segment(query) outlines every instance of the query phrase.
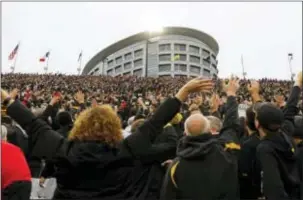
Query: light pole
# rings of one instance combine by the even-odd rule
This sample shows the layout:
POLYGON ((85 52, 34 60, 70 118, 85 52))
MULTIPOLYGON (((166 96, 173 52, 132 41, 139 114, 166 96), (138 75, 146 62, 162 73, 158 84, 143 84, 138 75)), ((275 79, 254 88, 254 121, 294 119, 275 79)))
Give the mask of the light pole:
POLYGON ((293 54, 292 53, 288 53, 288 56, 289 68, 291 76, 291 80, 293 83, 294 77, 294 75, 292 71, 292 67, 291 62, 293 59, 293 54))

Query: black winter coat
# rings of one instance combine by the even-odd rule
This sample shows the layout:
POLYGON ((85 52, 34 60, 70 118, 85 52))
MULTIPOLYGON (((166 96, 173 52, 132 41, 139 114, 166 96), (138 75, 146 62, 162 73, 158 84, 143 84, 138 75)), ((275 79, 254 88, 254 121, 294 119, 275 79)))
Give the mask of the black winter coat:
POLYGON ((152 147, 151 151, 159 151, 164 156, 160 156, 152 162, 146 163, 143 165, 137 166, 136 170, 136 174, 138 178, 136 189, 137 189, 136 199, 145 200, 154 200, 160 198, 160 193, 163 180, 166 171, 165 167, 161 165, 164 161, 175 158, 176 154, 176 148, 178 139, 177 134, 175 130, 172 126, 168 126, 164 128, 163 133, 158 136, 155 141, 152 147))
POLYGON ((248 138, 242 143, 241 148, 239 159, 239 178, 240 194, 240 198, 243 199, 257 199, 262 196, 261 191, 261 169, 259 161, 256 154, 257 147, 260 143, 260 139, 257 132, 254 132, 252 135, 248 136, 248 138))
POLYGON ((227 104, 227 110, 225 119, 220 136, 216 137, 206 133, 199 136, 186 136, 181 139, 177 148, 177 157, 166 174, 161 195, 161 200, 182 199, 199 200, 203 199, 208 200, 214 199, 227 200, 234 200, 238 199, 238 182, 237 153, 240 148, 239 141, 238 107, 235 97, 228 97, 227 104))
POLYGON ((29 134, 29 143, 31 147, 31 152, 34 156, 48 160, 53 160, 56 167, 55 177, 57 178, 57 188, 55 192, 54 199, 115 199, 126 199, 133 198, 136 184, 136 166, 146 163, 152 162, 162 157, 167 157, 162 152, 156 151, 150 151, 153 143, 158 134, 162 132, 162 128, 178 113, 181 103, 177 98, 171 98, 162 104, 153 116, 142 125, 136 132, 125 139, 116 147, 111 147, 103 143, 96 141, 88 141, 84 142, 76 141, 68 141, 55 131, 44 121, 36 117, 17 100, 7 108, 7 113, 25 129, 29 134))
POLYGON ((300 89, 299 87, 295 86, 292 91, 284 110, 284 116, 285 120, 282 129, 278 132, 274 134, 266 136, 261 141, 257 149, 257 155, 260 162, 263 173, 263 186, 264 196, 269 200, 286 200, 290 199, 294 200, 299 199, 302 194, 302 180, 300 177, 300 166, 298 166, 298 160, 299 152, 296 147, 292 140, 291 136, 294 131, 294 118, 298 111, 297 104, 299 99, 300 89))

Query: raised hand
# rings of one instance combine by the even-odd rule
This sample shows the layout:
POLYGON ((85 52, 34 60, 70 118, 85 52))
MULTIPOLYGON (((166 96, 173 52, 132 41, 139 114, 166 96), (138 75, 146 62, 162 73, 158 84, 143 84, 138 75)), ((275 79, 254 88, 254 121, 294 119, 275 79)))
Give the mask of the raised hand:
POLYGON ((54 96, 53 96, 49 104, 53 106, 54 105, 60 101, 61 97, 56 95, 54 96))
POLYGON ((213 94, 210 101, 210 107, 213 112, 217 111, 220 105, 220 99, 218 95, 217 94, 213 94))
POLYGON ((285 99, 283 95, 278 95, 274 97, 276 102, 277 106, 282 107, 285 105, 285 99))
POLYGON ((1 88, 1 103, 3 103, 6 99, 10 98, 10 97, 9 93, 1 88))
POLYGON ((92 107, 97 107, 98 105, 98 104, 95 98, 93 98, 92 101, 92 107))
POLYGON ((259 82, 258 82, 254 80, 255 81, 251 81, 251 85, 248 85, 247 87, 248 91, 252 94, 256 94, 255 93, 259 94, 260 89, 260 85, 259 82))
POLYGON ((302 71, 298 73, 300 74, 297 75, 296 84, 294 85, 300 86, 298 87, 302 88, 302 83, 303 85, 302 80, 302 71))
POLYGON ((201 92, 209 92, 213 89, 214 85, 213 81, 210 79, 195 78, 186 83, 178 92, 176 96, 181 102, 184 102, 187 98, 190 93, 201 92))
POLYGON ((12 90, 9 95, 10 97, 11 98, 15 100, 19 92, 19 90, 15 88, 15 89, 12 90))
POLYGON ((80 104, 83 104, 85 102, 84 99, 84 93, 80 91, 78 91, 75 95, 74 97, 76 101, 80 104))
POLYGON ((236 96, 236 92, 237 92, 240 86, 239 83, 239 79, 237 79, 232 76, 227 84, 225 83, 223 83, 223 89, 227 94, 229 96, 236 96))

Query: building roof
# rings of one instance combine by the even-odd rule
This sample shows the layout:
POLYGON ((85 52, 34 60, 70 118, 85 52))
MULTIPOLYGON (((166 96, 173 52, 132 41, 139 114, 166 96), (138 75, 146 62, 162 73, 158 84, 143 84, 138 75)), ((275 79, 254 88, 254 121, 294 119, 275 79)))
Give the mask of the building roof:
POLYGON ((195 38, 201 41, 207 45, 216 53, 217 55, 219 50, 219 46, 216 40, 211 36, 201 31, 194 29, 182 27, 165 27, 162 32, 154 32, 152 33, 147 31, 138 33, 123 39, 111 45, 97 53, 94 57, 91 58, 85 66, 82 72, 83 75, 89 73, 91 69, 95 67, 99 62, 103 60, 108 56, 126 47, 141 41, 147 40, 151 38, 163 35, 181 35, 190 37, 195 38))

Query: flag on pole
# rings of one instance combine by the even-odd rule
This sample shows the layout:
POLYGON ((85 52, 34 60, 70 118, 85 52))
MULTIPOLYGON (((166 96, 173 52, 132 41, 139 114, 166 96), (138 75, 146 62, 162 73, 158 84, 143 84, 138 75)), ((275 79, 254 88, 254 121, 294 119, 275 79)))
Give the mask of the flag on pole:
POLYGON ((9 60, 13 60, 14 59, 16 54, 18 53, 19 45, 18 43, 16 46, 10 54, 8 58, 9 60))
POLYGON ((50 52, 48 51, 45 55, 45 56, 39 59, 39 62, 45 62, 45 61, 49 56, 50 52))
POLYGON ((81 53, 80 52, 78 59, 78 63, 82 58, 82 50, 81 53))
POLYGON ((292 53, 288 53, 288 56, 291 61, 293 58, 293 54, 292 53))

